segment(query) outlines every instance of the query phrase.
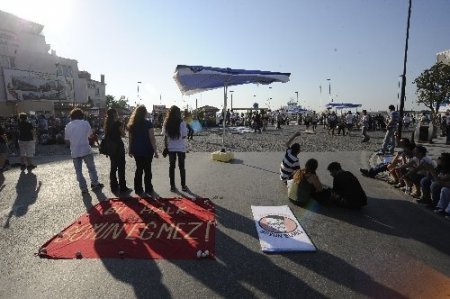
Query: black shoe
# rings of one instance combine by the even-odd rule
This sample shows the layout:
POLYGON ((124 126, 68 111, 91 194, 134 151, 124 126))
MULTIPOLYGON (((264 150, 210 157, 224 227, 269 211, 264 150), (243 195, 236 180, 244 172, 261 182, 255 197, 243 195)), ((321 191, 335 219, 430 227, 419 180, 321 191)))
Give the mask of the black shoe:
POLYGON ((190 190, 189 189, 185 184, 183 187, 182 185, 182 191, 186 192, 190 190))
POLYGON ((172 192, 176 192, 177 190, 178 189, 174 186, 171 186, 170 191, 172 192))
POLYGON ((105 186, 101 183, 96 183, 98 184, 91 184, 91 189, 94 190, 98 190, 103 188, 105 186))
POLYGON ((126 187, 122 187, 118 190, 122 193, 129 193, 133 191, 132 189, 125 186, 126 187))
POLYGON ((367 169, 360 168, 360 172, 363 173, 361 174, 367 177, 370 177, 369 172, 367 169))
POLYGON ((36 168, 37 166, 32 164, 30 165, 28 165, 27 168, 28 171, 32 171, 31 170, 36 168))

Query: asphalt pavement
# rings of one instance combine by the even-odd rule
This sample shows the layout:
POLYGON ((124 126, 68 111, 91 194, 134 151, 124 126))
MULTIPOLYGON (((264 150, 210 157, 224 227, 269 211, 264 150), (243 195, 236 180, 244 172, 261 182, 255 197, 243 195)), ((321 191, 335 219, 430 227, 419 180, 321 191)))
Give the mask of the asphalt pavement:
MULTIPOLYGON (((0 298, 432 298, 450 298, 450 221, 415 203, 413 199, 382 181, 361 177, 358 168, 367 167, 373 152, 342 152, 300 153, 302 163, 314 156, 319 162, 319 176, 324 184, 331 185, 332 179, 326 170, 328 163, 338 161, 359 178, 368 196, 368 205, 359 212, 314 204, 304 208, 293 205, 287 200, 286 188, 278 181, 279 165, 284 152, 235 153, 235 159, 231 164, 211 161, 209 153, 188 153, 186 162, 189 193, 174 194, 169 191, 168 172, 168 160, 161 157, 153 162, 153 186, 161 197, 194 196, 210 198, 216 205, 217 228, 216 235, 216 260, 147 260, 113 259, 49 260, 34 256, 39 247, 98 202, 114 196, 107 188, 83 197, 78 188, 72 163, 68 155, 35 157, 38 167, 28 174, 15 167, 0 176, 0 298), (314 253, 262 254, 251 211, 250 205, 282 205, 288 204, 319 251, 314 253)), ((109 159, 96 155, 95 160, 101 181, 108 187, 109 159)), ((131 187, 135 166, 134 161, 127 157, 127 179, 131 187)))

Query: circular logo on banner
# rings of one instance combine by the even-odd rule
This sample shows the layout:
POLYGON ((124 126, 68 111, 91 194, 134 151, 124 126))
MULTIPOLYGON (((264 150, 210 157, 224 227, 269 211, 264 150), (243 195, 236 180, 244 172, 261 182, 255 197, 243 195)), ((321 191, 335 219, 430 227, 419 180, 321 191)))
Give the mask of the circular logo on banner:
POLYGON ((294 231, 297 229, 297 225, 295 221, 287 217, 279 215, 267 215, 260 219, 259 222, 260 227, 267 231, 274 233, 289 233, 294 231))

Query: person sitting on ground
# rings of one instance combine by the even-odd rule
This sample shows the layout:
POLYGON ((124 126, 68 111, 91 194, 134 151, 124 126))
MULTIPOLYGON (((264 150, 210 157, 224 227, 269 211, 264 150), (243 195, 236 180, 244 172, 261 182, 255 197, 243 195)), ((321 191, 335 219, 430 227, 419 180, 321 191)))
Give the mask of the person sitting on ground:
POLYGON ((446 182, 445 187, 444 186, 441 190, 440 194, 440 198, 434 210, 435 213, 439 214, 444 215, 446 219, 450 220, 450 184, 446 182))
POLYGON ((389 174, 394 178, 388 183, 394 184, 398 184, 398 178, 394 170, 398 165, 402 165, 406 160, 405 154, 406 155, 412 156, 412 150, 415 146, 415 144, 411 143, 408 138, 401 138, 398 145, 402 148, 393 158, 390 162, 385 163, 381 163, 373 167, 366 169, 360 168, 360 172, 365 176, 373 178, 378 174, 385 171, 389 171, 389 174))
POLYGON ((441 191, 444 185, 446 186, 450 186, 450 153, 445 152, 440 155, 437 160, 437 166, 435 169, 432 165, 428 165, 428 175, 421 180, 420 183, 422 194, 422 198, 416 201, 421 204, 426 204, 430 208, 435 208, 440 200, 441 195, 441 191))
POLYGON ((280 178, 285 185, 287 182, 287 180, 292 179, 293 173, 296 170, 300 169, 300 165, 298 155, 300 152, 300 145, 297 143, 291 144, 297 136, 300 136, 300 132, 296 132, 286 143, 287 148, 283 159, 280 166, 280 178))
POLYGON ((290 200, 296 204, 303 205, 309 202, 314 199, 321 203, 325 203, 329 200, 331 193, 328 189, 324 189, 316 173, 318 165, 318 161, 315 159, 309 159, 305 164, 305 168, 294 171, 293 179, 288 181, 288 196, 290 200))
POLYGON ((428 173, 428 169, 429 169, 431 165, 434 169, 436 167, 436 163, 428 156, 426 155, 427 151, 424 146, 419 145, 415 147, 413 151, 414 155, 412 167, 410 167, 407 173, 402 177, 405 181, 406 186, 405 193, 410 193, 413 197, 420 198, 421 195, 420 184, 421 179, 425 177, 428 173), (415 191, 413 194, 410 187, 415 186, 415 191))
POLYGON ((333 186, 330 199, 331 202, 339 206, 354 209, 359 209, 367 204, 367 197, 360 183, 356 177, 352 173, 348 171, 344 171, 341 167, 340 163, 336 162, 331 162, 327 168, 333 178, 333 186))

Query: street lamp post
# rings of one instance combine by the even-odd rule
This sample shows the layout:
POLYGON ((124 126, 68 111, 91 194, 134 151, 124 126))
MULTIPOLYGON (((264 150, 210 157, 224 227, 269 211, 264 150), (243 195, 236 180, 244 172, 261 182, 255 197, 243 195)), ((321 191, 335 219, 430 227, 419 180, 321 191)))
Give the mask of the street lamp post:
MULTIPOLYGON (((397 137, 399 140, 402 136, 402 128, 403 122, 402 122, 404 111, 405 94, 406 82, 406 74, 407 54, 408 50, 409 32, 410 25, 411 11, 412 0, 409 0, 408 14, 407 21, 406 39, 405 44, 404 57, 403 70, 401 88, 400 101, 399 118, 400 120, 398 124, 397 133, 397 137)), ((433 128, 433 132, 432 135, 434 133, 434 129, 433 128)))
POLYGON ((232 90, 229 91, 231 95, 230 104, 230 108, 232 112, 233 106, 233 95, 234 91, 232 90))
POLYGON ((137 83, 137 98, 140 104, 141 104, 140 101, 140 84, 143 82, 139 81, 137 83))
POLYGON ((333 100, 331 96, 331 79, 329 78, 325 79, 328 81, 328 88, 330 101, 333 102, 333 100))
POLYGON ((298 112, 299 107, 298 98, 298 93, 300 92, 296 91, 295 91, 297 102, 297 106, 296 119, 297 126, 299 123, 299 110, 298 112))

